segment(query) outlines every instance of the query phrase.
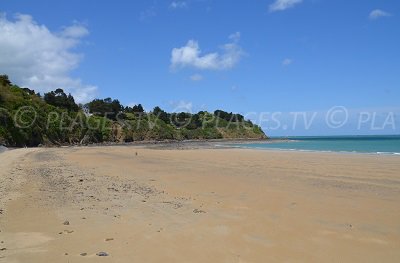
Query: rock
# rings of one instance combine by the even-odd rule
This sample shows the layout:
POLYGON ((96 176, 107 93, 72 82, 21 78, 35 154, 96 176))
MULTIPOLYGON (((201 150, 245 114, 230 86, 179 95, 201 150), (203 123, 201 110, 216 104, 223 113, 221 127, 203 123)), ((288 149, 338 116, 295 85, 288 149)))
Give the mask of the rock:
POLYGON ((0 153, 3 152, 7 151, 9 149, 4 146, 0 144, 0 153))
POLYGON ((4 251, 8 249, 5 248, 1 248, 0 251, 4 251))
POLYGON ((70 225, 69 221, 67 220, 65 221, 64 221, 63 225, 70 225))
POLYGON ((107 256, 109 256, 109 254, 105 252, 100 252, 95 255, 102 257, 107 256))
POLYGON ((81 253, 80 256, 87 256, 87 253, 81 253))
POLYGON ((106 238, 105 241, 113 241, 115 239, 113 238, 106 238))
POLYGON ((195 209, 194 208, 193 213, 207 213, 205 211, 197 209, 195 209))

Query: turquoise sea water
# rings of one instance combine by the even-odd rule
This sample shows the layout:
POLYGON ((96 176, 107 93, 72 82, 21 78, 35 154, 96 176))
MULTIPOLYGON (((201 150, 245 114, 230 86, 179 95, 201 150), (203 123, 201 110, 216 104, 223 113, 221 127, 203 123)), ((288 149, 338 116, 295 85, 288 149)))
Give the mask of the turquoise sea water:
POLYGON ((368 153, 379 154, 387 154, 400 155, 400 135, 393 135, 389 136, 332 136, 310 137, 295 137, 279 138, 282 139, 289 140, 283 142, 277 138, 272 139, 269 143, 259 143, 237 144, 236 147, 240 147, 262 149, 273 149, 301 151, 317 151, 340 152, 368 153))

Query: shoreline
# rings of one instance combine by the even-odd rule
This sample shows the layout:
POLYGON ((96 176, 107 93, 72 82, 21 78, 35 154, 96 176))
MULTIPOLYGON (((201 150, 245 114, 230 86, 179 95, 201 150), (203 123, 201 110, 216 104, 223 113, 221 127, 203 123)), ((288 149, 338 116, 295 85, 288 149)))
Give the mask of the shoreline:
POLYGON ((339 151, 317 150, 295 149, 272 148, 253 147, 237 146, 230 146, 232 147, 227 146, 226 148, 245 149, 263 151, 282 152, 286 152, 290 153, 294 152, 305 153, 319 153, 334 154, 357 155, 388 156, 400 156, 400 153, 396 152, 368 152, 346 151, 339 151))
MULTIPOLYGON (((277 148, 251 147, 241 146, 244 144, 270 144, 286 142, 288 143, 297 141, 296 140, 276 138, 269 138, 267 139, 221 139, 199 140, 186 140, 178 141, 174 140, 162 141, 139 141, 123 143, 105 143, 82 145, 43 146, 39 147, 28 147, 28 149, 33 149, 37 148, 44 149, 69 148, 85 148, 108 147, 138 147, 147 149, 170 150, 181 150, 204 149, 242 149, 273 152, 284 152, 291 153, 295 152, 304 153, 313 153, 355 155, 389 156, 400 156, 400 152, 369 152, 347 151, 318 150, 277 148)), ((4 147, 3 151, 0 151, 0 154, 9 150, 21 149, 23 148, 14 147, 8 148, 4 147)))

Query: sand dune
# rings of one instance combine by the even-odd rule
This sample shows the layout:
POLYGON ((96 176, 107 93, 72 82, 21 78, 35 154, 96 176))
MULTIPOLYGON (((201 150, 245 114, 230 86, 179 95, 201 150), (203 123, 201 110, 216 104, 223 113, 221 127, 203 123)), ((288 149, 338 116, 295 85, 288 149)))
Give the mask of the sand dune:
POLYGON ((400 262, 400 160, 398 156, 387 156, 259 151, 239 149, 160 150, 135 147, 94 147, 88 148, 26 149, 8 151, 0 154, 0 243, 0 262, 257 262, 400 262))

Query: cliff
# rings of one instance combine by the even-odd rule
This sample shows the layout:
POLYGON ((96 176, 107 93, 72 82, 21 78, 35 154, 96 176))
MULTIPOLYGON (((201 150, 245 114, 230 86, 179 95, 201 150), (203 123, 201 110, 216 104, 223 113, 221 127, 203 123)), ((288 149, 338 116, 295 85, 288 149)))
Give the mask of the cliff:
POLYGON ((202 111, 194 114, 185 112, 175 113, 168 113, 157 107, 152 111, 146 113, 140 104, 131 108, 122 106, 118 100, 105 99, 101 100, 97 99, 85 105, 77 105, 71 95, 67 95, 61 90, 47 93, 42 96, 29 89, 19 87, 11 84, 6 75, 1 75, 0 80, 0 144, 11 146, 63 145, 117 142, 128 142, 148 140, 221 139, 263 139, 267 138, 262 129, 241 115, 218 110, 213 113, 202 111))

